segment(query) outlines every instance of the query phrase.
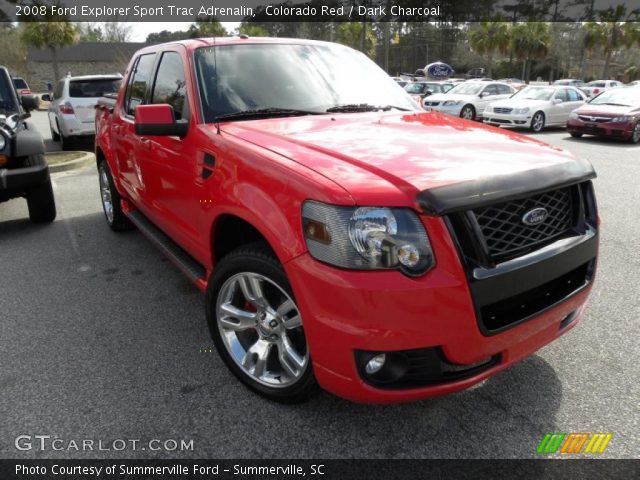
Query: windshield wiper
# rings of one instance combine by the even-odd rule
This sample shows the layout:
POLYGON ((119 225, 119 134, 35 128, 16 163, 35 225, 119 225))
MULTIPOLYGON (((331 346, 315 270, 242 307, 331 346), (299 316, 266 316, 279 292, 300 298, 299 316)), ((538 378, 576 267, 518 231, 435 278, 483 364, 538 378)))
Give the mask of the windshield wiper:
POLYGON ((255 118, 265 118, 281 116, 319 115, 321 112, 294 109, 278 108, 274 107, 272 108, 267 108, 241 111, 220 115, 215 117, 215 121, 228 120, 235 120, 255 118))
POLYGON ((362 112, 383 111, 387 111, 392 109, 396 109, 402 111, 409 111, 409 109, 392 105, 378 106, 370 104, 362 103, 364 104, 348 104, 335 106, 327 109, 326 112, 330 113, 339 112, 345 113, 354 112, 362 112))

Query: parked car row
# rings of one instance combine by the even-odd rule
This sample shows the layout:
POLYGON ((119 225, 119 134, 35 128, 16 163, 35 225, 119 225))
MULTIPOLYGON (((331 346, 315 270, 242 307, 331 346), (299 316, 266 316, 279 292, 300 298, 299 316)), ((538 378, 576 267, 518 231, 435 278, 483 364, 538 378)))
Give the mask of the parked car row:
POLYGON ((586 134, 616 137, 638 143, 640 137, 640 81, 632 82, 626 86, 616 80, 594 81, 587 84, 578 79, 561 79, 550 85, 527 85, 519 79, 506 78, 498 82, 488 79, 477 79, 455 82, 451 80, 439 81, 421 81, 407 82, 403 89, 426 110, 439 112, 471 120, 481 120, 487 124, 498 127, 527 128, 538 133, 546 127, 566 125, 570 134, 576 138, 586 134))

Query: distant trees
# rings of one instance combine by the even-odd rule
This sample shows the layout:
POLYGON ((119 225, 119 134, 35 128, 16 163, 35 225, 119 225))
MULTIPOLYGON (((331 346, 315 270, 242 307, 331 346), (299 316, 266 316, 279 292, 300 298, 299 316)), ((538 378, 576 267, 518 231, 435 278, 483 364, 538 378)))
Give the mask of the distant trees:
POLYGON ((586 49, 592 53, 597 50, 601 50, 604 55, 604 61, 602 78, 608 78, 612 55, 623 47, 630 48, 635 44, 640 45, 640 28, 636 23, 627 21, 629 17, 627 13, 626 9, 623 5, 619 5, 615 9, 611 7, 606 10, 599 12, 598 16, 601 21, 587 22, 585 26, 586 33, 584 42, 586 49))
POLYGON ((487 57, 487 68, 488 76, 492 78, 493 62, 494 54, 497 52, 504 54, 508 53, 511 41, 511 31, 509 23, 502 21, 484 21, 480 23, 478 28, 473 30, 469 33, 469 43, 473 51, 487 57))
MULTIPOLYGON (((25 45, 37 48, 47 48, 51 53, 51 60, 53 64, 53 71, 57 81, 60 77, 60 73, 58 65, 57 49, 72 45, 78 41, 79 37, 78 30, 75 24, 70 22, 67 18, 60 15, 53 16, 49 14, 39 18, 40 22, 24 22, 20 35, 20 38, 25 45)), ((31 3, 36 6, 45 4, 37 0, 31 3)))

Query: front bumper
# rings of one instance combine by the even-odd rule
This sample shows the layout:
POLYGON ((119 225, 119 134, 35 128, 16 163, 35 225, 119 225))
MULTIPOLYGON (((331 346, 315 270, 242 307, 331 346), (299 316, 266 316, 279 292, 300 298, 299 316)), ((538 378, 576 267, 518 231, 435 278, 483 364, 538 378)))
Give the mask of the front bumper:
POLYGON ((591 283, 566 299, 513 327, 492 335, 484 335, 479 328, 473 299, 466 276, 443 222, 429 219, 429 231, 438 266, 422 278, 409 278, 396 271, 361 272, 340 270, 321 263, 305 254, 287 263, 285 267, 303 318, 316 378, 323 388, 340 396, 357 402, 374 403, 389 403, 415 400, 454 392, 470 387, 536 351, 574 326, 583 312, 591 283), (394 352, 432 348, 438 348, 450 364, 470 367, 470 376, 404 388, 383 388, 363 379, 362 370, 356 363, 356 352, 394 352), (488 361, 485 368, 473 370, 472 366, 488 361))
POLYGON ((427 106, 423 107, 428 111, 435 111, 443 113, 454 116, 460 116, 461 110, 464 105, 465 104, 461 103, 457 105, 451 105, 445 106, 441 105, 433 107, 427 106))
POLYGON ((497 126, 514 127, 528 127, 531 122, 531 118, 532 118, 530 114, 517 115, 509 114, 501 114, 492 112, 488 112, 487 113, 485 109, 484 118, 484 123, 486 123, 497 126))
POLYGON ((633 136, 634 122, 604 122, 600 123, 592 122, 585 122, 579 119, 570 119, 567 123, 567 131, 570 133, 574 133, 613 137, 628 140, 633 136))
POLYGON ((47 165, 41 165, 29 167, 10 169, 0 168, 0 192, 21 192, 30 187, 39 185, 45 183, 49 180, 49 170, 47 165))

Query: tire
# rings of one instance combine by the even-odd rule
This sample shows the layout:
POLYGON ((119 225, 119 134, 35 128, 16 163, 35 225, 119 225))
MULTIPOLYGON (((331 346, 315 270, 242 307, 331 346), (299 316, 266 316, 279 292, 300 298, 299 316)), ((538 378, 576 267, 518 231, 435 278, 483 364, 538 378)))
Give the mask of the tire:
POLYGON ((584 135, 582 133, 578 132, 570 132, 571 137, 576 138, 580 138, 584 135))
POLYGON ((632 133, 630 140, 631 143, 636 144, 640 142, 640 121, 638 122, 637 122, 632 133))
POLYGON ((289 282, 279 261, 263 241, 238 248, 227 255, 219 263, 207 286, 206 299, 207 320, 213 342, 222 360, 235 376, 252 390, 271 400, 283 403, 297 403, 307 400, 317 387, 311 363, 301 317, 289 282), (243 313, 242 318, 228 315, 229 311, 243 313))
POLYGON ((55 132, 53 128, 50 125, 50 130, 52 139, 53 141, 58 142, 60 141, 60 134, 55 132))
POLYGON ((121 205, 121 197, 116 188, 107 162, 104 159, 100 161, 98 170, 101 200, 106 221, 110 228, 114 231, 124 231, 133 229, 132 224, 122 210, 121 205))
POLYGON ((533 132, 538 133, 544 129, 545 123, 545 116, 543 112, 539 111, 533 115, 530 126, 530 128, 533 132))
POLYGON ((460 112, 460 117, 464 119, 471 120, 475 120, 476 118, 476 113, 475 109, 472 105, 468 104, 463 107, 460 112))
POLYGON ((73 139, 72 137, 68 137, 64 136, 61 132, 60 137, 61 151, 68 151, 72 150, 73 144, 73 139))
MULTIPOLYGON (((39 185, 27 188, 26 197, 29 215, 30 220, 35 223, 49 223, 54 221, 57 213, 56 211, 55 200, 50 178, 47 182, 39 185)), ((23 164, 26 166, 37 166, 45 164, 46 162, 42 154, 28 156, 23 164)))

